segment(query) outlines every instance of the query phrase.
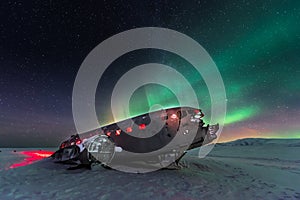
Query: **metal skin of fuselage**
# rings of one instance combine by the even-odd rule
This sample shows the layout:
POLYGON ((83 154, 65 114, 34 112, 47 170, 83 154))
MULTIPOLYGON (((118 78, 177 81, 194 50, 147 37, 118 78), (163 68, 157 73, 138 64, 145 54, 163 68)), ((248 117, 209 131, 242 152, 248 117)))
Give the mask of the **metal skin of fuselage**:
MULTIPOLYGON (((213 125, 206 125, 201 118, 204 116, 200 109, 185 107, 177 107, 148 113, 124 120, 119 122, 104 126, 98 129, 81 134, 80 137, 84 138, 82 144, 88 151, 83 152, 89 154, 88 158, 93 158, 106 166, 120 166, 126 163, 143 163, 143 166, 160 165, 162 169, 172 165, 178 165, 179 161, 185 154, 189 150, 200 147, 209 143, 218 137, 216 134, 219 128, 219 124, 213 125)), ((86 162, 77 158, 82 158, 82 152, 75 143, 66 147, 61 147, 52 157, 59 161, 67 161, 68 155, 72 161, 86 162), (70 153, 70 149, 76 149, 76 154, 70 153)))

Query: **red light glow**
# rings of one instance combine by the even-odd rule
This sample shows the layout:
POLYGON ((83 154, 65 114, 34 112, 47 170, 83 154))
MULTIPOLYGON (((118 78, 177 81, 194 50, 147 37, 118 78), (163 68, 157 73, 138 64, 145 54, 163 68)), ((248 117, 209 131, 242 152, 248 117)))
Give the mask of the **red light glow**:
POLYGON ((77 140, 76 143, 77 145, 81 144, 82 141, 81 140, 77 140))
POLYGON ((115 133, 118 137, 121 133, 121 130, 120 129, 116 130, 116 133, 115 133))
POLYGON ((126 130, 127 134, 128 133, 132 132, 132 128, 130 127, 129 126, 126 130))
POLYGON ((31 151, 25 151, 19 152, 17 153, 22 154, 26 156, 22 162, 12 164, 9 168, 11 169, 14 168, 25 166, 29 165, 37 161, 47 157, 49 157, 55 152, 50 151, 38 150, 33 150, 31 151))
POLYGON ((140 124, 139 127, 140 130, 144 130, 146 127, 146 125, 144 124, 140 124))
POLYGON ((111 132, 107 132, 106 134, 107 136, 111 136, 111 132))
POLYGON ((177 117, 177 115, 176 114, 172 114, 171 117, 172 119, 176 119, 177 117))

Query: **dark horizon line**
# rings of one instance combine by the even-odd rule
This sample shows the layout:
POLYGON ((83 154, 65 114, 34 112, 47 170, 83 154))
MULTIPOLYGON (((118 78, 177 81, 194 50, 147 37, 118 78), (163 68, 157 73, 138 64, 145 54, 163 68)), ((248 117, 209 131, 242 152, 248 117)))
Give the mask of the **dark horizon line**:
MULTIPOLYGON (((300 138, 275 138, 277 137, 273 138, 265 138, 261 137, 263 138, 242 138, 229 141, 223 142, 219 142, 215 144, 221 144, 228 143, 241 140, 253 139, 266 140, 275 140, 273 139, 278 140, 300 140, 300 138)), ((17 148, 30 148, 34 149, 51 148, 58 148, 58 146, 56 145, 54 146, 47 145, 43 146, 36 146, 32 147, 28 146, 0 146, 0 149, 17 148)))

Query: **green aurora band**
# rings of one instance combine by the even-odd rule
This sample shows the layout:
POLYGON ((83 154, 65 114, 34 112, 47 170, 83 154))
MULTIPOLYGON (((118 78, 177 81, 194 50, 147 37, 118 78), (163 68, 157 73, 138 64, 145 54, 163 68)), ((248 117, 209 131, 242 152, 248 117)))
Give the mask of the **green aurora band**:
MULTIPOLYGON (((252 19, 247 21, 242 25, 248 28, 241 28, 231 35, 224 36, 225 40, 218 50, 209 50, 212 57, 220 71, 226 88, 227 104, 227 113, 225 121, 226 126, 233 124, 242 122, 246 123, 255 121, 270 120, 274 117, 273 113, 278 113, 276 105, 283 107, 287 107, 288 102, 294 102, 300 89, 300 79, 290 77, 290 71, 286 70, 300 64, 299 59, 299 47, 300 27, 299 20, 300 22, 300 1, 295 1, 297 3, 272 5, 269 12, 273 14, 264 14, 251 15, 252 19)), ((130 101, 129 107, 131 116, 120 116, 119 120, 149 112, 153 106, 158 104, 165 108, 180 106, 176 96, 167 88, 160 86, 151 86, 147 85, 135 91, 130 101)), ((175 59, 166 60, 162 59, 162 63, 172 67, 184 75, 195 90, 199 103, 199 107, 203 110, 206 115, 204 121, 209 123, 211 107, 210 96, 207 87, 200 74, 195 71, 188 63, 175 59)), ((265 134, 266 137, 291 137, 300 138, 299 131, 290 129, 287 126, 287 131, 274 130, 270 133, 265 134)), ((241 20, 232 12, 231 28, 237 27, 241 27, 241 20)), ((196 40, 201 44, 202 39, 201 36, 196 36, 196 40)), ((181 88, 183 94, 186 88, 181 88)), ((234 12, 236 8, 232 8, 234 12)))

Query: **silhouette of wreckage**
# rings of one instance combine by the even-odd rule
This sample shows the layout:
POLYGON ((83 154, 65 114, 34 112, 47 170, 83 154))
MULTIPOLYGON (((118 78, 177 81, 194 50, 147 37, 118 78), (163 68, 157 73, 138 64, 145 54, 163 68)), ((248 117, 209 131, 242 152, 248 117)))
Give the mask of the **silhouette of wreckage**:
POLYGON ((186 153, 189 150, 197 148, 207 144, 217 138, 216 134, 219 128, 219 124, 213 125, 205 125, 202 119, 204 115, 200 109, 185 107, 177 107, 148 113, 105 126, 82 134, 80 139, 78 134, 72 136, 68 139, 61 143, 58 150, 51 156, 55 162, 71 164, 78 164, 75 166, 67 168, 70 169, 86 168, 91 169, 91 164, 96 163, 101 164, 104 168, 109 168, 131 162, 136 163, 140 162, 147 166, 158 165, 162 168, 175 169, 181 168, 179 161, 186 153))

